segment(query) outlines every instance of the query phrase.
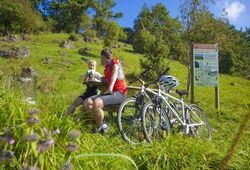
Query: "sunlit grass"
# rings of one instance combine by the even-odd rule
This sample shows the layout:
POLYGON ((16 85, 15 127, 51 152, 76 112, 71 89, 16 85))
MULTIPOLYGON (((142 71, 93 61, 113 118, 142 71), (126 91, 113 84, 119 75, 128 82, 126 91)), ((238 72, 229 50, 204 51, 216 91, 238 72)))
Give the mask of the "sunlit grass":
MULTIPOLYGON (((0 131, 5 127, 11 127, 14 133, 16 143, 8 149, 15 150, 15 156, 13 164, 9 165, 8 169, 21 169, 26 146, 22 138, 27 129, 25 121, 27 117, 27 110, 31 107, 39 108, 41 112, 39 116, 41 120, 39 128, 45 127, 52 132, 55 128, 60 128, 61 133, 55 137, 55 143, 51 150, 40 158, 44 163, 47 169, 59 169, 64 162, 65 148, 69 140, 68 135, 71 129, 76 129, 81 131, 81 135, 79 139, 79 151, 72 154, 72 163, 75 169, 137 169, 175 169, 218 169, 222 160, 226 155, 232 144, 235 135, 249 110, 248 106, 250 103, 250 81, 238 77, 234 77, 226 75, 220 75, 220 110, 215 110, 214 105, 215 96, 214 88, 210 87, 195 87, 195 102, 202 107, 212 127, 212 141, 204 141, 179 135, 174 135, 169 140, 159 143, 157 142, 151 145, 147 144, 136 146, 130 145, 123 141, 117 128, 115 123, 111 124, 107 119, 111 129, 107 135, 93 134, 90 131, 92 127, 92 122, 88 119, 81 118, 79 122, 74 122, 74 118, 77 114, 78 110, 72 115, 67 118, 64 114, 66 109, 73 100, 86 89, 81 83, 81 75, 87 71, 87 65, 80 57, 92 58, 96 60, 98 64, 97 70, 102 73, 104 68, 100 64, 99 54, 103 46, 100 40, 94 43, 84 43, 81 37, 77 42, 74 42, 75 48, 71 49, 63 49, 59 47, 60 43, 70 36, 66 34, 43 34, 39 35, 30 35, 31 40, 20 42, 18 46, 29 46, 31 51, 29 57, 24 60, 16 60, 0 58, 0 71, 5 75, 0 77, 1 86, 0 91, 0 131), (4 83, 4 76, 9 75, 13 76, 19 74, 22 66, 30 66, 38 73, 37 84, 37 104, 34 106, 30 106, 22 101, 21 95, 17 92, 2 88, 4 83), (79 48, 88 47, 90 48, 91 57, 83 56, 78 53, 79 48), (42 64, 41 59, 50 56, 52 60, 52 64, 42 64), (87 157, 77 159, 76 156, 83 154, 87 157), (69 60, 73 62, 73 65, 64 61, 69 60), (126 159, 131 157, 131 161, 126 159)), ((250 140, 250 127, 249 124, 228 166, 231 169, 247 169, 249 166, 250 140)), ((133 53, 131 46, 124 47, 122 43, 121 48, 113 49, 113 53, 125 63, 125 73, 128 75, 140 73, 139 60, 143 55, 133 53)), ((182 84, 177 88, 186 89, 187 84, 187 67, 176 61, 169 61, 170 69, 170 74, 179 78, 182 84)), ((35 163, 34 158, 29 163, 35 163)), ((189 103, 189 97, 185 99, 189 103)), ((18 82, 14 83, 18 86, 18 82)))

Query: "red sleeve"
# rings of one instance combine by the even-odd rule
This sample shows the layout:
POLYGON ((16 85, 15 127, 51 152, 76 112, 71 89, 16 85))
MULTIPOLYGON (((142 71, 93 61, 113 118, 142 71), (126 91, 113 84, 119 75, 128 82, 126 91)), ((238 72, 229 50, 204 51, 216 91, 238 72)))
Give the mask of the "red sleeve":
POLYGON ((113 65, 118 64, 118 59, 113 59, 112 63, 113 61, 113 65))

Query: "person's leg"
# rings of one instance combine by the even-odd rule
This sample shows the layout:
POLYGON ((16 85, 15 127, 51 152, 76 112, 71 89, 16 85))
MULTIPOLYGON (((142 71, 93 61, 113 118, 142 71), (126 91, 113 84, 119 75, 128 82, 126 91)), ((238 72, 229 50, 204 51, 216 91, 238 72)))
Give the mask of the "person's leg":
POLYGON ((76 98, 67 110, 65 114, 68 115, 72 114, 79 105, 83 104, 83 100, 80 96, 76 98))
POLYGON ((98 98, 94 100, 93 105, 93 113, 92 117, 96 124, 96 127, 99 128, 102 126, 104 117, 104 111, 102 109, 104 105, 103 106, 103 102, 101 98, 98 98))
POLYGON ((96 123, 96 127, 99 128, 103 125, 104 115, 103 107, 106 105, 119 104, 123 102, 125 99, 127 97, 118 92, 114 92, 116 93, 113 95, 100 96, 94 100, 92 107, 93 107, 93 113, 92 117, 93 119, 96 123))
POLYGON ((83 103, 84 109, 87 110, 91 110, 93 107, 93 100, 90 96, 89 98, 85 99, 83 103))
MULTIPOLYGON (((93 102, 98 96, 99 98, 99 95, 95 95, 93 96, 92 96, 84 100, 83 105, 85 110, 88 111, 93 110, 93 103, 95 102, 93 102)), ((91 114, 91 118, 93 119, 93 114, 91 114)))

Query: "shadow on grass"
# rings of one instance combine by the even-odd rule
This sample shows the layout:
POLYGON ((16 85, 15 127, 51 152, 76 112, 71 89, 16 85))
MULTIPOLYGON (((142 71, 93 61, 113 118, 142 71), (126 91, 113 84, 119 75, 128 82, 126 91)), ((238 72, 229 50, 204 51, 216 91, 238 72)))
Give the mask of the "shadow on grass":
POLYGON ((124 51, 135 54, 137 53, 132 49, 124 49, 124 51))

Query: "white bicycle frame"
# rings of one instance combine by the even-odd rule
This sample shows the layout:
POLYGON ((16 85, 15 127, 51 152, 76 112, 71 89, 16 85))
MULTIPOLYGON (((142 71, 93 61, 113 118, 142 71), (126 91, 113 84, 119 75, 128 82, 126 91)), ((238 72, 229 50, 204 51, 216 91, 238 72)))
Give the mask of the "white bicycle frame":
POLYGON ((188 111, 192 109, 186 104, 184 102, 183 98, 181 98, 179 99, 171 95, 170 94, 163 91, 159 88, 157 90, 155 89, 145 88, 144 90, 147 92, 157 95, 159 98, 163 100, 166 105, 165 111, 168 107, 170 110, 174 115, 181 123, 184 127, 188 127, 186 128, 186 132, 188 135, 190 127, 195 127, 203 125, 205 123, 196 115, 198 114, 194 114, 194 115, 198 120, 199 118, 200 123, 197 123, 187 124, 186 119, 187 116, 185 115, 188 115, 188 111), (172 107, 168 101, 169 98, 174 100, 181 104, 182 110, 182 118, 178 115, 177 111, 172 107), (186 113, 185 111, 186 109, 186 113))

